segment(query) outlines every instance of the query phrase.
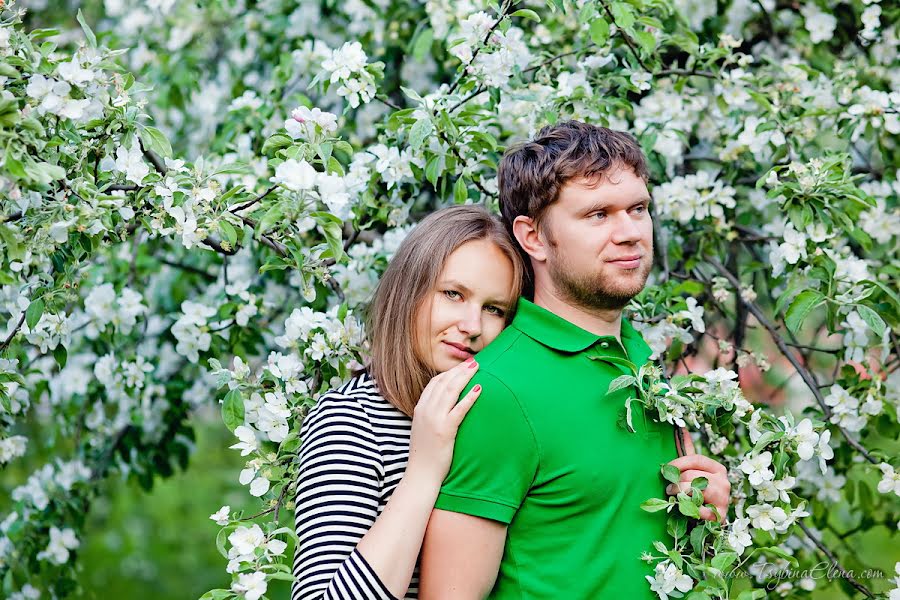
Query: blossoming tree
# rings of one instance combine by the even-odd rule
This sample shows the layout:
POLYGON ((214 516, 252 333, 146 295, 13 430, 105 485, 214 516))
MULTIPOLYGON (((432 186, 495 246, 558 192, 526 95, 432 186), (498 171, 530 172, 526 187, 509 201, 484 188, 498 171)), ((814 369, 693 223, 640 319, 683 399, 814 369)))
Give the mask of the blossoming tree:
POLYGON ((702 494, 648 499, 643 508, 668 511, 668 532, 642 557, 656 567, 647 584, 662 598, 804 597, 826 586, 855 596, 900 595, 900 581, 867 576, 853 540, 879 527, 896 539, 900 509, 900 300, 898 290, 900 92, 898 5, 874 0, 779 2, 772 0, 481 0, 213 1, 181 4, 172 0, 38 1, 0 1, 0 462, 25 461, 30 452, 52 457, 10 490, 10 509, 0 523, 0 589, 10 599, 73 595, 83 521, 107 477, 127 476, 145 485, 188 464, 194 412, 216 402, 247 466, 236 477, 261 504, 256 516, 210 506, 231 588, 210 591, 205 598, 263 598, 272 579, 290 579, 288 549, 299 424, 318 394, 337 384, 365 358, 360 313, 386 263, 417 218, 446 203, 497 203, 496 166, 505 146, 561 119, 575 118, 635 133, 650 159, 658 267, 647 289, 631 306, 631 317, 654 350, 654 362, 613 383, 638 389, 638 406, 623 407, 623 428, 636 408, 693 431, 698 447, 729 466, 735 499, 726 525, 697 520, 702 494), (771 586, 773 565, 798 572, 771 586), (828 580, 803 571, 825 560, 828 580))

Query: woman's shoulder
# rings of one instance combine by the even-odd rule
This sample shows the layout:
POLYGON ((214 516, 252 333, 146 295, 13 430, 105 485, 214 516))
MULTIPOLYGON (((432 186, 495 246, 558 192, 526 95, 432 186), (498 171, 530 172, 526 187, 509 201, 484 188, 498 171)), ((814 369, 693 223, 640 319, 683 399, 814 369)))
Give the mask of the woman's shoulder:
POLYGON ((380 417, 393 413, 404 416, 381 395, 374 380, 366 371, 353 377, 342 385, 321 395, 306 419, 320 419, 329 416, 357 416, 371 422, 373 416, 380 417))

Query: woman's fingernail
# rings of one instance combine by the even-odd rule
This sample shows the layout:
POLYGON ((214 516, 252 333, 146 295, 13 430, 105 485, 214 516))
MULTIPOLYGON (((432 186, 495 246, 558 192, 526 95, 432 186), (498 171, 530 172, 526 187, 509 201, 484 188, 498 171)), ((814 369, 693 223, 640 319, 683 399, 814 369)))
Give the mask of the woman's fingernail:
POLYGON ((469 363, 469 368, 475 368, 478 364, 474 359, 470 359, 471 361, 470 365, 469 363))
POLYGON ((472 391, 477 393, 481 391, 481 387, 480 384, 473 387, 472 391))

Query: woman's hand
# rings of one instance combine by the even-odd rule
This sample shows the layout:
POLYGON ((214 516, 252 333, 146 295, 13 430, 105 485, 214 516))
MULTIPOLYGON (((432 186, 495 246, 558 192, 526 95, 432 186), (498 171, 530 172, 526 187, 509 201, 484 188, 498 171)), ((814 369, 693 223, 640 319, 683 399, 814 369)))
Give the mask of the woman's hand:
POLYGON ((696 454, 690 434, 686 429, 682 428, 686 454, 668 463, 677 467, 681 472, 680 482, 676 484, 669 484, 666 488, 667 495, 675 495, 681 491, 686 492, 689 496, 692 492, 691 481, 699 476, 708 479, 708 485, 703 491, 704 504, 710 504, 716 507, 718 517, 708 508, 704 506, 699 509, 701 518, 706 520, 726 522, 730 500, 730 491, 731 485, 728 479, 726 466, 708 457, 696 454))
POLYGON ((406 473, 427 479, 439 486, 449 470, 457 431, 459 426, 480 393, 482 386, 476 386, 457 403, 460 394, 478 369, 478 364, 473 357, 449 370, 434 377, 424 389, 414 410, 411 436, 409 460, 406 473))

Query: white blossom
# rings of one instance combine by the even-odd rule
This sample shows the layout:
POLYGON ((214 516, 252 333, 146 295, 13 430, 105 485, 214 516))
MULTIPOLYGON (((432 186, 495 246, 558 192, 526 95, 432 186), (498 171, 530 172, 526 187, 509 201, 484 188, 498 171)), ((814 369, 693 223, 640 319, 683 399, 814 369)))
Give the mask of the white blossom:
POLYGON ((772 480, 775 474, 770 470, 772 455, 768 450, 757 455, 746 458, 741 462, 740 467, 741 471, 748 475, 750 484, 755 487, 759 486, 764 482, 772 480))
POLYGON ((771 531, 781 526, 789 517, 781 507, 775 507, 766 503, 767 504, 754 505, 747 508, 747 514, 753 526, 764 531, 771 531))
POLYGON ((878 484, 877 488, 880 493, 885 494, 892 493, 900 497, 900 473, 895 472, 894 468, 889 463, 881 463, 879 466, 882 473, 882 478, 878 484))
POLYGON ((46 560, 59 565, 66 563, 69 559, 70 551, 76 548, 80 545, 79 541, 76 537, 73 529, 69 528, 60 529, 55 526, 51 526, 49 534, 51 538, 46 549, 38 553, 37 558, 40 560, 46 560))
POLYGON ((242 573, 238 575, 237 581, 233 583, 231 587, 232 591, 242 596, 247 600, 257 600, 267 592, 267 585, 265 573, 257 571, 252 573, 242 573))
POLYGON ((672 593, 676 591, 681 593, 672 597, 679 597, 693 588, 693 580, 679 569, 670 561, 666 560, 656 565, 653 577, 649 576, 645 576, 651 587, 651 591, 655 592, 660 600, 667 600, 672 593))
POLYGON ((289 159, 276 166, 275 175, 272 179, 273 182, 283 185, 290 190, 296 191, 311 190, 315 185, 317 176, 317 172, 307 161, 303 160, 298 161, 293 159, 289 159))
POLYGON ((214 521, 221 526, 227 525, 230 521, 230 506, 226 505, 221 507, 218 511, 210 515, 210 519, 214 521))

